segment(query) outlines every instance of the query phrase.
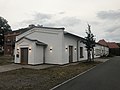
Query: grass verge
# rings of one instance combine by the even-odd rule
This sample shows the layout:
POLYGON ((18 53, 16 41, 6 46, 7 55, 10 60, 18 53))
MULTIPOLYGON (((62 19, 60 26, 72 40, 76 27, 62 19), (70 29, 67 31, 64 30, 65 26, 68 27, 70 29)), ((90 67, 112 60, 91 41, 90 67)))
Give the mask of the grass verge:
POLYGON ((12 60, 13 62, 13 57, 9 56, 0 56, 0 65, 5 65, 13 63, 12 60))
POLYGON ((94 62, 90 63, 80 62, 82 63, 68 65, 64 66, 58 66, 54 67, 41 70, 37 70, 29 69, 24 68, 12 71, 1 73, 0 74, 0 90, 48 90, 53 87, 79 74, 82 72, 87 70, 100 63, 101 62, 94 62))

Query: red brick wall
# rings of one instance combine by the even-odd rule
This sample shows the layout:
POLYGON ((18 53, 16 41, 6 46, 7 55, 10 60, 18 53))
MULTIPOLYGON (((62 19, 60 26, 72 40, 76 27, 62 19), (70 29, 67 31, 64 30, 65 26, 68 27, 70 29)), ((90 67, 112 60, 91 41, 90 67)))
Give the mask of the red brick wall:
POLYGON ((9 34, 5 35, 4 48, 4 55, 6 55, 13 56, 14 52, 15 40, 16 42, 15 38, 16 40, 16 36, 20 33, 11 33, 13 34, 9 34))

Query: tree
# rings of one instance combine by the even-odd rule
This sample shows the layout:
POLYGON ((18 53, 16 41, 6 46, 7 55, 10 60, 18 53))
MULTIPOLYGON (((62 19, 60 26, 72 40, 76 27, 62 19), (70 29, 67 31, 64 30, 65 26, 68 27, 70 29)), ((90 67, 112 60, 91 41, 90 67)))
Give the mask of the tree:
POLYGON ((91 26, 88 24, 88 30, 86 31, 87 37, 85 37, 86 41, 84 41, 84 44, 86 45, 86 48, 87 48, 87 59, 88 61, 91 61, 91 57, 92 57, 92 59, 94 60, 94 47, 95 47, 95 38, 94 38, 94 35, 92 34, 92 32, 91 32, 91 26), (91 53, 91 52, 93 52, 91 53), (92 55, 91 55, 92 54, 92 55))
POLYGON ((0 17, 0 48, 3 48, 4 44, 4 34, 9 31, 12 31, 10 25, 9 25, 7 20, 2 17, 0 17))

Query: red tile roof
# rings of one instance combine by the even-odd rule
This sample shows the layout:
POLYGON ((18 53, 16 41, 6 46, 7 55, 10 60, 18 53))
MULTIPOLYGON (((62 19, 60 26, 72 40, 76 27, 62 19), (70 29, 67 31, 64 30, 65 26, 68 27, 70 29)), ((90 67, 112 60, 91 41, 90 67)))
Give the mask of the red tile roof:
POLYGON ((117 44, 118 43, 112 42, 107 42, 103 39, 101 40, 99 40, 98 43, 102 45, 107 46, 110 48, 120 48, 117 44))
POLYGON ((103 39, 101 40, 99 40, 98 43, 105 46, 108 46, 106 41, 103 39))
POLYGON ((107 43, 109 48, 120 48, 115 42, 109 42, 107 43))

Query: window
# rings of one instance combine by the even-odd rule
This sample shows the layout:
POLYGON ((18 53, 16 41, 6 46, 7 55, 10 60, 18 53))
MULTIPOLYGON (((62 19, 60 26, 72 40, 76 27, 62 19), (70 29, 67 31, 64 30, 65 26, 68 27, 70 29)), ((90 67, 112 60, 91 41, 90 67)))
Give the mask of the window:
POLYGON ((8 37, 7 41, 9 42, 10 40, 8 37))
POLYGON ((83 55, 83 47, 80 47, 80 58, 81 58, 85 57, 83 55))
POLYGON ((8 48, 8 53, 10 51, 8 48))
POLYGON ((6 44, 11 44, 11 39, 10 38, 6 38, 6 42, 5 40, 6 44))
POLYGON ((95 55, 97 56, 101 55, 101 50, 99 49, 95 49, 95 55))

